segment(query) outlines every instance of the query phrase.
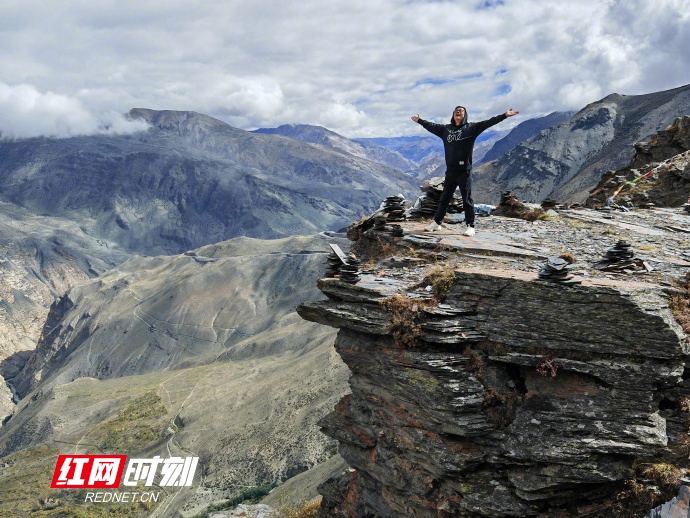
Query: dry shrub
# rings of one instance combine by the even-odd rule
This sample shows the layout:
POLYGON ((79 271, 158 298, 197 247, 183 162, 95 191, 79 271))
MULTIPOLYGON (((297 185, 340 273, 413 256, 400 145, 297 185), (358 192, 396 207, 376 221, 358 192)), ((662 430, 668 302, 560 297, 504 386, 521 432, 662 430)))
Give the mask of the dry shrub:
POLYGON ((385 258, 390 257, 396 254, 398 250, 398 249, 395 245, 388 243, 382 243, 381 245, 380 258, 385 258))
POLYGON ((625 481, 626 488, 616 496, 617 503, 613 505, 614 516, 620 517, 641 516, 646 516, 652 508, 676 496, 680 483, 680 479, 683 475, 683 471, 672 464, 663 462, 648 465, 638 474, 638 478, 629 479, 625 481))
POLYGON ((637 516, 636 511, 642 511, 647 512, 661 501, 660 492, 649 489, 643 484, 634 479, 625 480, 626 489, 620 492, 617 496, 618 502, 613 506, 614 516, 628 518, 632 516, 637 516))
POLYGON ((317 497, 316 499, 302 502, 298 504, 294 504, 282 506, 277 509, 278 515, 279 518, 312 518, 317 516, 321 501, 321 497, 317 497))
POLYGON ((485 363, 481 356, 476 352, 469 347, 462 351, 462 355, 468 359, 468 365, 474 372, 476 376, 479 380, 483 380, 485 371, 485 363))
POLYGON ((690 273, 688 273, 683 281, 680 281, 679 286, 681 293, 672 295, 669 301, 669 306, 673 312, 676 319, 687 334, 690 334, 690 273))
POLYGON ((642 473, 658 485, 676 489, 680 486, 680 479, 684 474, 682 470, 672 464, 661 462, 650 465, 644 469, 642 473))
POLYGON ((381 301, 382 308, 391 316, 390 324, 391 328, 391 333, 397 346, 403 348, 409 348, 418 345, 418 338, 423 334, 420 325, 422 321, 422 308, 431 305, 432 301, 411 299, 400 294, 381 301))
POLYGON ((517 216, 527 221, 534 221, 544 219, 546 213, 541 209, 532 209, 521 213, 517 216))
POLYGON ((555 379, 558 367, 556 363, 556 359, 551 357, 543 357, 542 361, 536 368, 537 373, 543 376, 551 375, 549 376, 555 379))
POLYGON ((435 268, 424 278, 423 283, 426 285, 431 285, 434 298, 438 301, 443 301, 445 298, 448 292, 457 282, 457 278, 453 266, 446 264, 435 268))

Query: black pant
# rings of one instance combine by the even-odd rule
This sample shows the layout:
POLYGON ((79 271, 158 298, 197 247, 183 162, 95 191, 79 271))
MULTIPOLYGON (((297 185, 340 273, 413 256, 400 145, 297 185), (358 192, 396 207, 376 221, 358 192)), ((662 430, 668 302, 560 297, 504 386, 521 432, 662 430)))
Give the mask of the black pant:
POLYGON ((464 206, 465 221, 468 226, 474 226, 475 215, 474 210, 474 206, 471 193, 471 170, 464 170, 460 171, 447 171, 445 176, 444 187, 436 214, 434 218, 435 222, 439 224, 442 222, 447 210, 448 206, 457 187, 459 186, 464 206))

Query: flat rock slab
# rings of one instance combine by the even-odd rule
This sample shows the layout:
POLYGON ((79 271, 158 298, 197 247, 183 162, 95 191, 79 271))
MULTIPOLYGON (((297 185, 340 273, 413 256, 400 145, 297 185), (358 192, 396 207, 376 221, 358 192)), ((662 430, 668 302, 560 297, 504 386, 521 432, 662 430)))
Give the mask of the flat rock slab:
POLYGON ((456 250, 473 253, 485 253, 488 255, 494 255, 514 257, 544 258, 546 256, 537 252, 502 242, 503 236, 489 232, 483 232, 481 236, 476 236, 469 238, 460 236, 458 237, 445 237, 440 241, 439 245, 450 247, 456 250))
MULTIPOLYGON (((512 269, 491 268, 475 268, 471 269, 457 268, 456 271, 468 273, 472 273, 490 275, 497 277, 515 279, 526 281, 534 281, 558 285, 558 283, 549 281, 545 281, 539 278, 537 272, 530 272, 512 269)), ((582 281, 582 286, 591 286, 614 287, 632 290, 639 289, 643 289, 648 290, 654 288, 660 288, 659 286, 648 282, 631 281, 625 280, 602 278, 583 277, 577 276, 578 279, 582 281)))
POLYGON ((444 230, 433 232, 425 232, 423 223, 409 222, 404 225, 406 233, 404 240, 427 248, 443 247, 470 253, 478 253, 488 255, 539 258, 546 256, 532 249, 524 248, 512 241, 506 235, 480 229, 476 235, 472 237, 463 236, 464 226, 461 226, 462 230, 455 230, 448 226, 444 230))
POLYGON ((613 219, 605 219, 607 218, 593 216, 591 212, 587 211, 572 210, 561 213, 563 216, 585 221, 589 221, 601 223, 626 229, 639 234, 654 236, 663 236, 668 234, 668 232, 646 226, 638 225, 624 222, 613 219))

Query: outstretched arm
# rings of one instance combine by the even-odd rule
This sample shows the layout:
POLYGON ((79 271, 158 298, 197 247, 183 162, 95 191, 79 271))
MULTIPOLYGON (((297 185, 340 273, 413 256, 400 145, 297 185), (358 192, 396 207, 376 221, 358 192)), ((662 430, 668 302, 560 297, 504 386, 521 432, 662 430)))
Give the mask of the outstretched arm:
POLYGON ((423 126, 426 130, 439 137, 443 138, 443 133, 444 127, 443 125, 427 121, 420 118, 418 114, 410 118, 415 122, 423 126))
POLYGON ((490 119, 476 123, 474 125, 473 129, 475 135, 478 135, 488 128, 499 123, 509 117, 519 114, 519 112, 515 111, 511 108, 503 114, 495 116, 490 119))

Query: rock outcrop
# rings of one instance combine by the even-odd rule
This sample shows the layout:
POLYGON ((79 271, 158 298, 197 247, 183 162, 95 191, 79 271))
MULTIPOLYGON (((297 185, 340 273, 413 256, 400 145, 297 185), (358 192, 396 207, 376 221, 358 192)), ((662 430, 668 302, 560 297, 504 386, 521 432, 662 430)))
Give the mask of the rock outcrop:
MULTIPOLYGON (((634 479, 636 467, 642 462, 653 463, 687 432, 680 405, 686 393, 688 338, 669 307, 667 287, 642 276, 632 281, 630 274, 601 276, 579 269, 582 284, 570 287, 539 280, 531 265, 526 269, 498 267, 488 244, 483 250, 477 239, 451 239, 452 230, 435 239, 416 234, 422 225, 407 224, 398 252, 411 243, 426 242, 436 256, 417 248, 413 261, 370 260, 370 273, 354 286, 335 279, 320 279, 319 287, 329 300, 303 303, 297 311, 305 319, 340 328, 335 347, 351 370, 351 391, 320 424, 326 434, 339 440, 341 454, 351 469, 321 486, 324 497, 319 516, 357 517, 444 516, 609 516, 626 479, 634 479), (440 276, 423 259, 449 262, 440 276), (431 299, 431 292, 444 297, 442 304, 431 299), (460 263, 451 263, 456 252, 464 255, 460 263)), ((494 242, 494 251, 525 265, 544 260, 537 251, 530 259, 517 241, 511 250, 494 242)))
POLYGON ((626 206, 648 207, 652 205, 677 207, 683 205, 690 196, 690 116, 683 116, 676 119, 669 127, 656 133, 646 140, 635 144, 635 152, 629 164, 618 170, 611 170, 604 174, 598 184, 591 192, 586 204, 592 207, 599 207, 610 202, 626 206))
POLYGON ((678 117, 690 113, 690 84, 673 90, 642 95, 626 95, 612 94, 585 107, 570 119, 554 126, 525 141, 495 161, 477 167, 473 181, 476 202, 496 204, 501 191, 512 190, 522 200, 538 203, 547 198, 552 198, 561 203, 584 203, 590 190, 596 186, 604 172, 622 167, 630 161, 634 144, 665 128, 678 117))

